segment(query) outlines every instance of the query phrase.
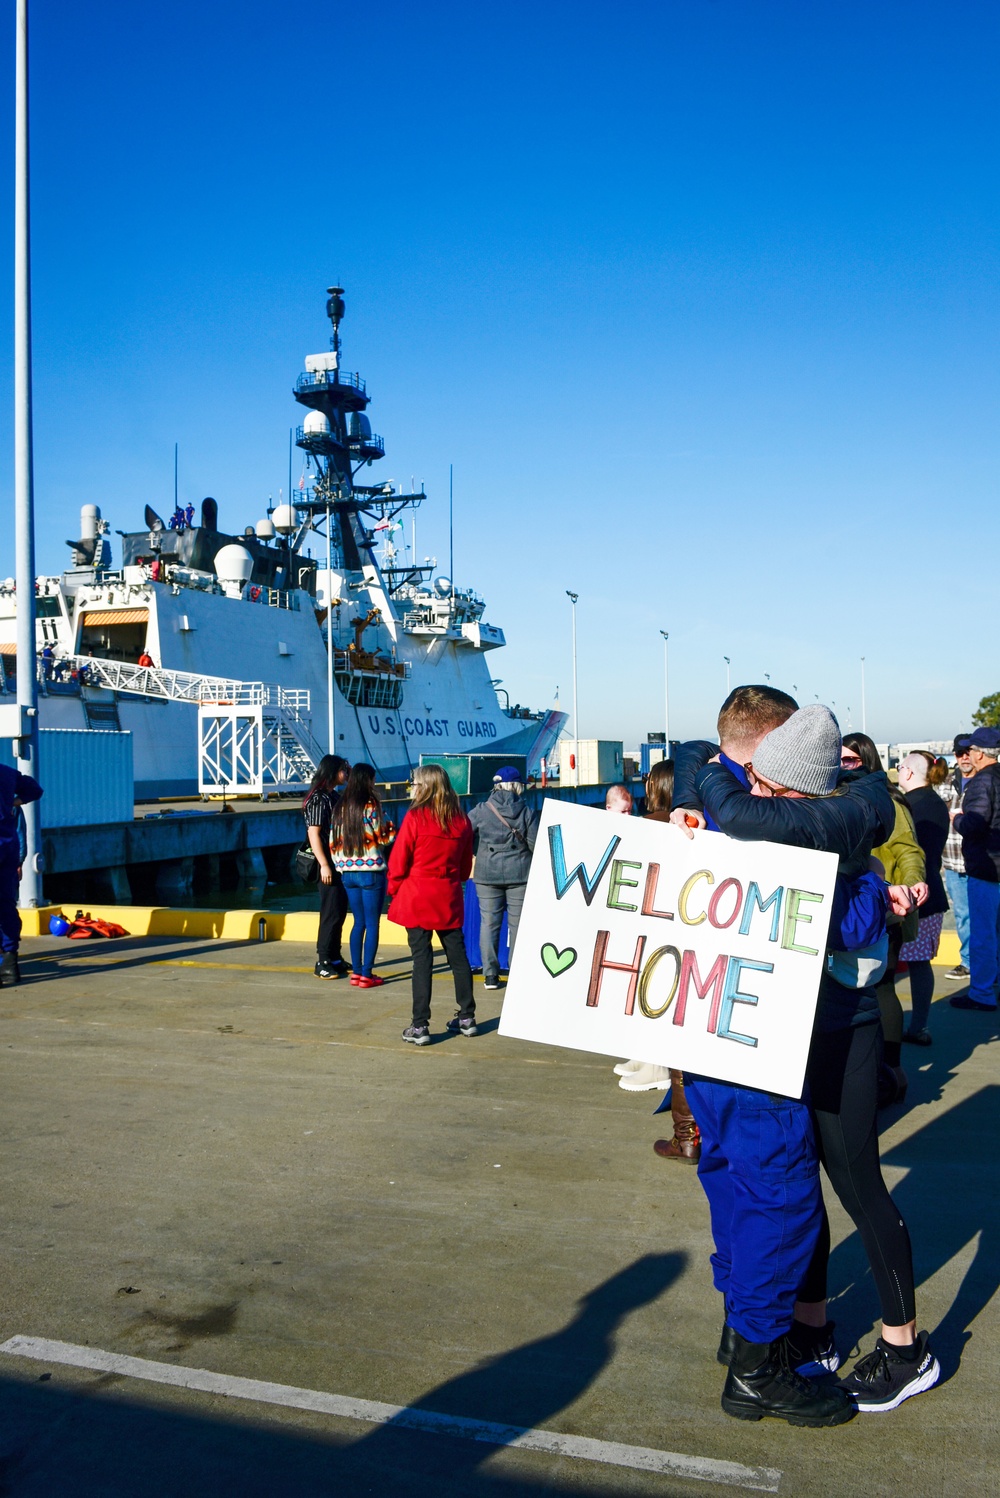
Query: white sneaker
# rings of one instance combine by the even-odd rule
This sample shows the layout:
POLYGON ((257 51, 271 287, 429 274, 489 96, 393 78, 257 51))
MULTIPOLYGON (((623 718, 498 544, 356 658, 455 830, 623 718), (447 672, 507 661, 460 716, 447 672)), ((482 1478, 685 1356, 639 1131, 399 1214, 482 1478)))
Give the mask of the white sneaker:
POLYGON ((638 1069, 620 1077, 619 1086, 624 1090, 635 1092, 643 1092, 653 1090, 666 1090, 670 1085, 670 1077, 669 1068, 641 1062, 638 1069))
POLYGON ((621 1077, 629 1074, 639 1069, 644 1063, 632 1060, 625 1060, 615 1065, 613 1069, 615 1075, 621 1077))

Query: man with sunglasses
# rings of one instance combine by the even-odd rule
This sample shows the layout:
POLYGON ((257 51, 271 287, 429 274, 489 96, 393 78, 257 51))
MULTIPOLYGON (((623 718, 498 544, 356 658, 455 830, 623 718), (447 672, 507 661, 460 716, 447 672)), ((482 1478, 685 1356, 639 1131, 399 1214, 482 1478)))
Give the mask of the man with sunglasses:
POLYGON ((968 758, 975 772, 974 778, 963 794, 961 810, 951 812, 952 826, 962 836, 962 852, 968 878, 970 979, 969 994, 961 994, 950 1000, 953 1008, 994 1014, 997 1009, 997 987, 1000 982, 1000 765, 1000 729, 980 726, 970 736, 968 758))

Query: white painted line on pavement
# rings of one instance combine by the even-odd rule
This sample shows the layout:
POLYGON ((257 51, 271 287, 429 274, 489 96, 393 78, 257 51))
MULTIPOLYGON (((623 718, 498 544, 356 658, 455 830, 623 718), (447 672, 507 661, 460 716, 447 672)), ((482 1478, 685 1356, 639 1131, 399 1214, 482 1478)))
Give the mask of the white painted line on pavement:
POLYGON ((206 1393, 295 1408, 373 1424, 386 1424, 499 1446, 541 1451, 552 1454, 756 1491, 777 1493, 782 1473, 777 1469, 748 1467, 732 1462, 691 1456, 536 1429, 528 1429, 338 1395, 174 1365, 47 1339, 16 1335, 0 1345, 0 1353, 135 1378, 206 1393))

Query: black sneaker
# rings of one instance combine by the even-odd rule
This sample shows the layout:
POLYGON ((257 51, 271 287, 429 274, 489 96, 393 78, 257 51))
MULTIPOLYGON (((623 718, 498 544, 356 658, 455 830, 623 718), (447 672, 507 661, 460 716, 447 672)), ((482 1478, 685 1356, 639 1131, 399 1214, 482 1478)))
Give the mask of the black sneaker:
POLYGON ((902 1036, 903 1042, 917 1045, 921 1047, 928 1047, 932 1045, 933 1041, 930 1033, 925 1027, 915 1031, 909 1030, 905 1031, 902 1036))
POLYGON ((333 980, 343 977, 344 965, 338 966, 332 963, 317 961, 314 968, 314 975, 318 978, 326 980, 333 980))
POLYGON ((851 1373, 839 1384, 860 1412, 888 1412, 894 1410, 906 1399, 929 1389, 940 1379, 940 1365, 930 1349, 927 1331, 922 1331, 916 1339, 917 1355, 914 1361, 902 1359, 893 1347, 879 1338, 874 1351, 857 1363, 851 1373))
POLYGON ((448 1031, 470 1037, 478 1035, 478 1030, 474 1017, 461 1017, 458 1013, 448 1022, 446 1027, 448 1031))
POLYGON ((970 971, 964 964, 960 963, 944 974, 945 980, 956 981, 965 981, 971 976, 970 971))
POLYGON ((839 1384, 829 1389, 801 1376, 791 1368, 786 1338, 771 1344, 751 1344, 734 1332, 733 1355, 721 1400, 723 1411, 736 1418, 754 1422, 766 1417, 783 1419, 793 1425, 813 1427, 837 1426, 853 1418, 857 1408, 839 1384))
POLYGON ((790 1364, 799 1375, 806 1377, 817 1377, 825 1373, 835 1372, 840 1366, 840 1358, 833 1338, 834 1322, 828 1321, 823 1328, 815 1328, 795 1320, 784 1340, 787 1344, 790 1364))
POLYGON ((21 982, 17 954, 12 952, 3 954, 2 961, 0 961, 0 985, 5 986, 15 986, 21 982))
POLYGON ((996 1012, 997 1004, 987 1004, 974 1000, 967 995, 958 995, 950 1000, 950 1006, 957 1009, 990 1014, 996 1012))
POLYGON ((425 1025, 421 1026, 411 1024, 402 1033, 402 1039, 407 1042, 422 1046, 430 1043, 431 1039, 429 1027, 425 1025))

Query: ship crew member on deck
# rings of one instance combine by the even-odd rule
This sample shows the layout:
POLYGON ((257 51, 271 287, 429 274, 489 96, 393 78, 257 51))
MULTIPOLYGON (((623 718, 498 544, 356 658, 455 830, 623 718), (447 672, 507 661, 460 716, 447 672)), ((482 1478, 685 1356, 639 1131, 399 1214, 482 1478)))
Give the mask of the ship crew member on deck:
POLYGON ((37 781, 16 771, 13 767, 0 765, 0 947, 3 955, 0 961, 0 983, 6 986, 19 983, 18 951, 21 931, 21 923, 17 905, 22 864, 27 851, 23 838, 23 819, 20 814, 21 805, 39 800, 43 792, 37 781))
POLYGON ((539 814, 529 809, 523 795, 524 786, 515 767, 507 766, 498 770, 493 780, 493 789, 487 801, 473 808, 469 815, 474 834, 475 865, 474 880, 482 916, 481 939, 485 987, 499 988, 499 941, 504 909, 507 913, 509 961, 513 953, 539 821, 539 814))

